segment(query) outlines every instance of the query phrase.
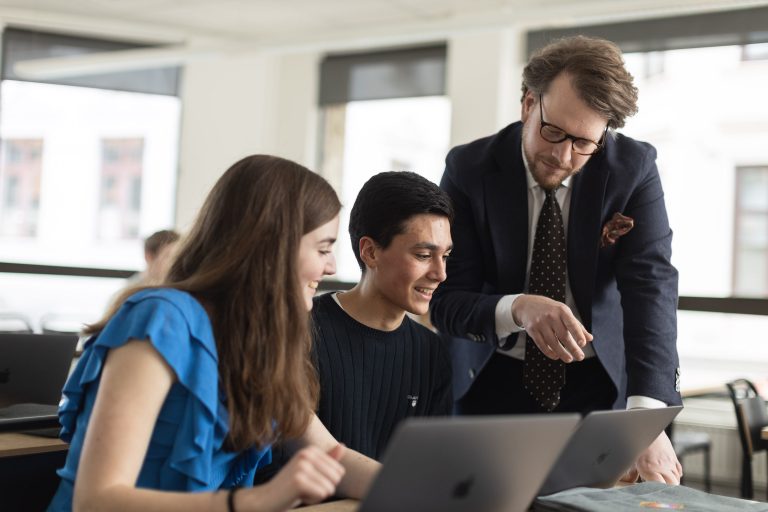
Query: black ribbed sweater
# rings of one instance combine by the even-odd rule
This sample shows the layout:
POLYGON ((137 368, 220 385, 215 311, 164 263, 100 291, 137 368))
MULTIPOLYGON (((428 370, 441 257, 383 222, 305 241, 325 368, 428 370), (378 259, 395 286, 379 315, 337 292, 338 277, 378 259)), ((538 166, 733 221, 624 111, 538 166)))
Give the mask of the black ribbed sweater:
POLYGON ((407 416, 449 415, 452 409, 451 372, 450 360, 444 344, 436 334, 406 316, 401 325, 392 332, 373 329, 356 321, 343 310, 330 293, 315 298, 312 312, 314 332, 314 352, 321 388, 318 416, 334 437, 348 446, 374 459, 380 458, 397 424, 407 416))

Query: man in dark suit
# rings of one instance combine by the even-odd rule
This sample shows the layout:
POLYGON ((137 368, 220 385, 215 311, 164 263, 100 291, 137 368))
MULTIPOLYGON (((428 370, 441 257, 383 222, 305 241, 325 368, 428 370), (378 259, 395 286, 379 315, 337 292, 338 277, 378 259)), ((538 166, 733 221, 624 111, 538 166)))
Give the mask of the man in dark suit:
MULTIPOLYGON (((620 50, 608 41, 578 36, 556 41, 535 54, 524 69, 521 119, 492 136, 452 149, 448 155, 441 186, 453 199, 456 217, 451 231, 455 247, 447 266, 447 279, 432 301, 432 322, 450 341, 454 370, 454 394, 458 414, 497 414, 577 411, 583 413, 598 409, 656 407, 679 404, 679 366, 676 344, 677 270, 670 264, 672 231, 669 226, 653 147, 613 132, 636 112, 637 90, 624 66, 620 50)), ((678 483, 683 471, 664 432, 637 461, 633 472, 645 479, 678 483)))

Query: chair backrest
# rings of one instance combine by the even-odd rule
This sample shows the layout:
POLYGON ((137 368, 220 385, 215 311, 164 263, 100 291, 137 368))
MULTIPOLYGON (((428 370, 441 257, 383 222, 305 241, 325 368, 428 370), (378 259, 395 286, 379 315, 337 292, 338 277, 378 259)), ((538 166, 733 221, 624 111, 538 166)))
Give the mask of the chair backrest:
POLYGON ((743 399, 748 397, 759 396, 759 395, 755 386, 752 382, 746 379, 736 379, 736 380, 726 383, 732 402, 736 408, 738 402, 743 399))
POLYGON ((53 313, 47 313, 40 318, 41 331, 45 334, 68 334, 79 335, 83 329, 86 322, 83 319, 85 315, 81 316, 75 315, 64 315, 53 313))
POLYGON ((761 429, 768 424, 768 415, 765 401, 758 393, 754 384, 745 379, 739 379, 726 384, 732 401, 734 405, 740 439, 745 456, 751 458, 754 452, 754 448, 761 435, 761 429))
POLYGON ((738 406, 737 413, 737 421, 739 425, 739 431, 745 453, 750 457, 754 454, 756 445, 760 446, 755 442, 761 438, 761 431, 763 427, 768 426, 768 413, 766 413, 766 402, 760 397, 750 397, 741 401, 738 406))
POLYGON ((32 325, 27 317, 19 313, 7 312, 0 312, 0 332, 7 333, 15 333, 19 334, 24 333, 32 333, 33 331, 32 325))

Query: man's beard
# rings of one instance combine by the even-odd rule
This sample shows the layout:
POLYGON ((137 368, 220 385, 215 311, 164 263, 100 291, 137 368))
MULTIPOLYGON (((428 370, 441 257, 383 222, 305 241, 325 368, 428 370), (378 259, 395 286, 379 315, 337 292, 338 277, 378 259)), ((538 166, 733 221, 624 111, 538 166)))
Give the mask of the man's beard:
POLYGON ((550 156, 545 156, 531 155, 523 143, 523 149, 531 174, 538 185, 545 190, 553 190, 558 188, 565 179, 580 172, 581 168, 574 169, 570 166, 564 166, 556 159, 550 156), (545 163, 557 168, 559 172, 553 174, 552 168, 545 164, 545 163))
POLYGON ((531 167, 531 173, 534 179, 540 186, 543 190, 553 190, 558 188, 564 180, 571 176, 578 174, 581 169, 574 169, 569 166, 562 166, 557 160, 544 157, 534 158, 531 167), (558 168, 559 172, 555 174, 552 173, 551 167, 544 165, 544 162, 558 168))

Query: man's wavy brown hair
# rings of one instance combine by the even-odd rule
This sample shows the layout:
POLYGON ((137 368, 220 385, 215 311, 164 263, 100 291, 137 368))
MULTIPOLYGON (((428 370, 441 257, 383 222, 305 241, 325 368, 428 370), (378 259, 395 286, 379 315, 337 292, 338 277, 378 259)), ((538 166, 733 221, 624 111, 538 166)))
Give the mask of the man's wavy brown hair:
POLYGON ((565 72, 570 76, 572 85, 584 102, 591 108, 606 118, 611 129, 622 128, 626 119, 637 113, 638 90, 633 83, 633 77, 626 69, 621 50, 612 42, 604 39, 582 36, 574 36, 556 40, 536 52, 524 68, 522 90, 524 99, 527 92, 532 91, 535 96, 546 93, 549 86, 559 74, 565 72))
MULTIPOLYGON (((273 156, 253 155, 238 161, 222 175, 208 196, 191 231, 184 241, 163 285, 189 292, 204 306, 211 320, 218 353, 219 384, 226 394, 230 428, 228 446, 235 450, 300 436, 307 428, 318 397, 317 376, 310 359, 311 343, 308 313, 297 271, 299 247, 302 236, 332 220, 340 211, 340 202, 332 187, 320 176, 293 162, 273 156)), ((134 289, 126 292, 105 319, 89 327, 86 332, 92 334, 101 331, 117 307, 134 289)))

